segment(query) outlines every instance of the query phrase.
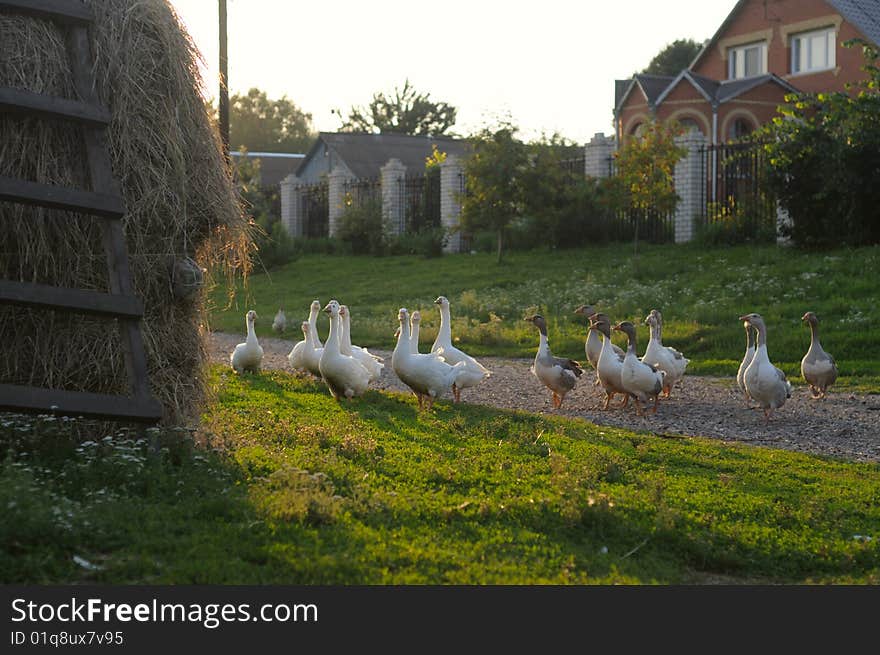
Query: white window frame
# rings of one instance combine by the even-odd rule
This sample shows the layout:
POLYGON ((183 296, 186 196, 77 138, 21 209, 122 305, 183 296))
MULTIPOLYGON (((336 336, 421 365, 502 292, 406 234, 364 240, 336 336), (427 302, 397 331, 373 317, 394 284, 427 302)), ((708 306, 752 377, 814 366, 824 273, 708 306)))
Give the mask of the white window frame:
POLYGON ((792 75, 806 74, 834 69, 836 65, 836 29, 832 25, 821 29, 795 34, 790 36, 790 47, 791 51, 790 68, 792 75), (811 67, 813 38, 818 36, 825 36, 825 61, 815 67, 811 67), (802 58, 806 67, 802 67, 802 58))
POLYGON ((754 77, 766 74, 768 65, 767 58, 767 43, 764 41, 759 41, 728 48, 728 79, 744 79, 748 77, 754 77), (759 70, 750 74, 746 74, 745 67, 746 60, 745 55, 746 51, 756 48, 759 48, 758 58, 759 62, 759 70))

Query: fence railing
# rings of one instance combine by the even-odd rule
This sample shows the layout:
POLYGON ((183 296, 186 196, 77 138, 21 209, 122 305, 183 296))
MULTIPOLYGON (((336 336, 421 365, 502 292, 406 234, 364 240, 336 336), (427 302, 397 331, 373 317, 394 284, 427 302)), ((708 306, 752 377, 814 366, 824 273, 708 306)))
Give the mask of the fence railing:
POLYGON ((343 186, 343 190, 345 194, 345 202, 347 207, 361 207, 373 203, 378 203, 381 205, 382 199, 381 178, 376 178, 354 179, 346 181, 343 186))
POLYGON ((701 163, 705 185, 704 198, 700 205, 704 212, 700 217, 704 223, 713 223, 721 221, 736 221, 742 231, 755 235, 764 228, 774 228, 776 220, 776 203, 765 182, 763 144, 755 142, 704 146, 701 150, 701 163))
POLYGON ((419 232, 425 229, 435 228, 441 226, 441 210, 440 177, 438 173, 429 173, 424 175, 414 176, 408 176, 399 180, 398 185, 398 191, 404 219, 403 231, 412 233, 419 232))
POLYGON ((303 235, 307 238, 326 238, 329 233, 329 200, 328 185, 326 181, 300 187, 298 196, 300 204, 300 213, 303 223, 303 235))

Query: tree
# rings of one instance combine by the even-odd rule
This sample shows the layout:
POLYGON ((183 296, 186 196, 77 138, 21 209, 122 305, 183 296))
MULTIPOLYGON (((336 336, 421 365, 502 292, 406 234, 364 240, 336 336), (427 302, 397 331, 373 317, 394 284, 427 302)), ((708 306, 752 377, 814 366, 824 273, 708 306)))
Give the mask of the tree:
MULTIPOLYGON (((664 123, 654 121, 648 124, 639 137, 629 137, 615 154, 616 175, 607 179, 606 186, 609 201, 615 211, 635 210, 643 215, 652 210, 662 213, 669 213, 675 210, 679 198, 674 189, 674 169, 676 164, 687 152, 675 143, 675 137, 682 133, 681 127, 674 122, 664 123)), ((638 229, 639 223, 637 219, 634 237, 634 254, 638 256, 638 229)))
POLYGON ((252 152, 294 152, 299 153, 307 151, 316 136, 311 125, 312 115, 304 112, 285 96, 275 100, 268 98, 266 92, 252 87, 245 95, 236 94, 231 98, 230 125, 230 147, 236 150, 243 147, 252 152))
POLYGON ((652 60, 648 66, 641 73, 647 74, 673 76, 677 75, 684 69, 688 68, 703 46, 692 39, 679 39, 664 47, 652 60))
POLYGON ((464 230, 489 229, 497 234, 497 262, 501 263, 503 254, 504 232, 521 211, 521 191, 520 180, 526 168, 527 156, 525 145, 516 137, 517 128, 511 124, 505 123, 496 129, 486 128, 472 138, 473 152, 464 165, 468 191, 462 201, 461 225, 464 230))
POLYGON ((877 172, 880 166, 880 49, 861 40, 856 39, 845 42, 846 47, 861 45, 866 62, 862 69, 868 77, 844 92, 814 94, 804 93, 786 96, 787 104, 780 108, 781 115, 752 136, 764 144, 769 186, 789 215, 792 223, 782 226, 783 234, 792 238, 799 245, 816 247, 857 246, 880 243, 880 187, 877 183, 877 172))
MULTIPOLYGON (((455 107, 443 102, 433 102, 428 94, 419 93, 412 87, 407 79, 402 90, 395 88, 393 95, 389 100, 382 92, 374 94, 372 101, 367 108, 352 107, 347 118, 343 120, 340 131, 359 132, 399 133, 413 135, 443 135, 455 124, 457 111, 455 107)), ((341 111, 337 109, 333 112, 342 117, 341 111)))

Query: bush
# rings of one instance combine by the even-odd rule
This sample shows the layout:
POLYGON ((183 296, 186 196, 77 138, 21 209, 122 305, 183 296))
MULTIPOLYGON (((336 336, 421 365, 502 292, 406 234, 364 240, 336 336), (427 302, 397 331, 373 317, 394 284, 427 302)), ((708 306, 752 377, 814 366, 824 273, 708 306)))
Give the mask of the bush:
POLYGON ((442 256, 444 247, 447 241, 447 234, 445 229, 440 227, 429 228, 428 227, 414 233, 407 233, 390 237, 388 243, 388 253, 394 255, 416 254, 428 258, 438 257, 442 256))
POLYGON ((371 200, 358 205, 352 204, 343 213, 337 237, 349 247, 352 254, 359 255, 368 254, 379 256, 386 254, 388 247, 380 200, 371 200))
POLYGON ((708 214, 713 219, 697 223, 696 234, 697 243, 707 246, 721 246, 736 245, 748 243, 771 243, 775 241, 776 235, 776 226, 775 222, 762 221, 758 218, 767 212, 760 212, 757 206, 741 205, 736 205, 731 201, 730 205, 723 203, 709 203, 708 214))
POLYGON ((798 245, 811 247, 856 246, 880 243, 880 186, 876 182, 876 173, 880 168, 880 97, 877 90, 880 83, 880 69, 877 65, 880 51, 864 42, 853 40, 846 43, 847 48, 861 42, 866 60, 867 79, 851 90, 859 93, 793 94, 786 97, 787 104, 779 110, 782 115, 754 136, 766 141, 768 182, 792 220, 780 230, 798 245))

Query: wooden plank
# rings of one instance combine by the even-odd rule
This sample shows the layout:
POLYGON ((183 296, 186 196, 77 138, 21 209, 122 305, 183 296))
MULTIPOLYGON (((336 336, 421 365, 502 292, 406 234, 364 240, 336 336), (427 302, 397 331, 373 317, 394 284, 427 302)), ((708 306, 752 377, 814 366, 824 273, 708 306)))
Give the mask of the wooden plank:
POLYGON ((119 219, 126 213, 122 199, 116 195, 110 195, 57 186, 41 184, 15 178, 0 176, 0 201, 7 201, 77 212, 112 219, 119 219))
POLYGON ((57 21, 65 24, 82 25, 92 22, 94 18, 89 7, 80 2, 73 2, 69 0, 0 0, 0 12, 11 12, 49 20, 57 21))
POLYGON ((106 126, 110 121, 111 117, 110 112, 102 107, 57 97, 43 95, 6 87, 0 87, 0 111, 49 118, 68 120, 95 126, 106 126))
MULTIPOLYGON (((150 397, 147 363, 140 321, 130 320, 121 320, 119 326, 126 370, 132 383, 133 396, 144 399, 150 397)), ((134 295, 132 285, 125 239, 121 224, 116 221, 104 223, 103 242, 109 269, 108 279, 111 293, 129 296, 134 295)), ((93 84, 91 55, 87 28, 75 27, 69 31, 68 42, 74 84, 78 94, 86 103, 99 104, 93 84)), ((92 187, 96 192, 119 194, 117 183, 113 176, 109 151, 106 146, 104 130, 84 129, 84 137, 92 187)))
POLYGON ((50 389, 6 384, 0 384, 0 410, 72 416, 81 416, 91 418, 126 419, 139 422, 154 423, 159 421, 163 414, 162 406, 155 400, 151 398, 144 399, 113 395, 50 389))
POLYGON ((122 318, 140 318, 143 314, 143 305, 139 298, 132 296, 116 295, 75 289, 56 287, 47 285, 0 280, 0 304, 11 304, 15 305, 75 312, 86 314, 122 318))

